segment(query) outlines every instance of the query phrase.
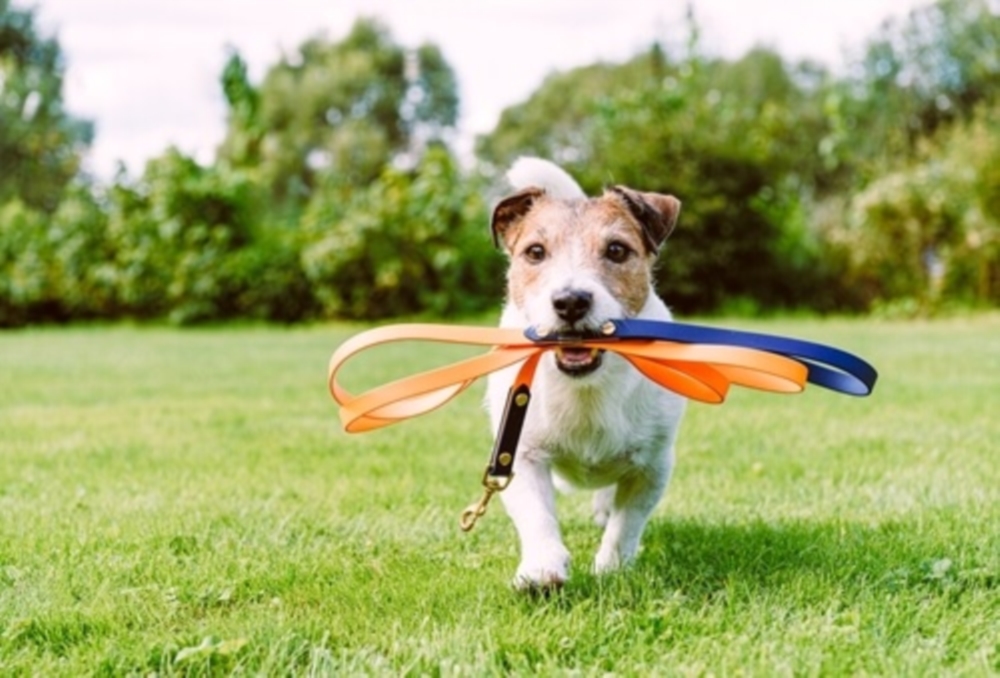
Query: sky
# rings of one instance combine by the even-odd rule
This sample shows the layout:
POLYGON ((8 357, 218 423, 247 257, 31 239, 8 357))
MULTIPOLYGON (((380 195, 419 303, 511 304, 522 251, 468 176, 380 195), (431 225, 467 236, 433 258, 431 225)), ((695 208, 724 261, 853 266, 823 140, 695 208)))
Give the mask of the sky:
POLYGON ((225 106, 218 80, 230 46, 237 48, 248 62, 252 80, 259 81, 270 65, 318 32, 336 40, 346 34, 357 16, 378 16, 387 24, 398 42, 411 48, 428 41, 438 45, 457 74, 462 102, 458 150, 470 150, 475 135, 491 131, 504 108, 526 99, 550 73, 600 61, 621 61, 648 47, 655 40, 675 43, 684 36, 683 19, 689 1, 702 31, 703 46, 712 54, 735 58, 757 44, 772 46, 791 59, 810 58, 838 68, 888 16, 900 16, 927 0, 599 0, 31 0, 43 30, 58 35, 67 63, 64 97, 71 114, 95 121, 96 137, 87 159, 87 168, 99 177, 110 178, 121 160, 132 173, 141 172, 144 162, 172 145, 208 163, 225 132, 225 106))

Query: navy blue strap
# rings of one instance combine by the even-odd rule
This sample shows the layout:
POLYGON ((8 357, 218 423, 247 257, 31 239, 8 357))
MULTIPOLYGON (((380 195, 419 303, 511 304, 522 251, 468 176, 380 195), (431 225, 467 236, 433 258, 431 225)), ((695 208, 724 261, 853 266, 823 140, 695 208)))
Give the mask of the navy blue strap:
MULTIPOLYGON (((806 366, 810 383, 849 395, 866 396, 871 393, 878 376, 874 367, 864 360, 848 352, 821 344, 786 337, 673 322, 634 319, 612 320, 616 331, 603 339, 624 339, 659 340, 741 347, 771 352, 796 360, 806 366)), ((559 339, 549 336, 541 337, 532 329, 525 334, 534 341, 550 341, 559 339)))

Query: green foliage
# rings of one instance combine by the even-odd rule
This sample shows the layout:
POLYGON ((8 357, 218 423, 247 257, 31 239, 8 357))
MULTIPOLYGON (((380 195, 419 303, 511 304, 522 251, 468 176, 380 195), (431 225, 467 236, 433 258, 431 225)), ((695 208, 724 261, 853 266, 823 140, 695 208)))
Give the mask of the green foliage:
POLYGON ((293 234, 278 232, 266 232, 250 245, 235 251, 226 257, 219 275, 229 293, 225 314, 205 315, 204 320, 213 320, 220 317, 241 318, 289 323, 315 317, 319 311, 316 294, 302 266, 299 241, 293 234))
POLYGON ((36 29, 33 10, 12 9, 9 0, 0 0, 0 169, 0 205, 11 200, 21 200, 27 207, 51 213, 56 210, 65 188, 78 172, 81 154, 90 141, 92 133, 91 125, 68 115, 62 106, 63 61, 60 47, 56 39, 41 36, 36 29))
POLYGON ((345 204, 336 193, 322 194, 311 203, 302 224, 314 239, 303 252, 304 268, 326 314, 359 318, 381 318, 421 311, 443 315, 468 312, 499 301, 495 293, 502 287, 502 260, 491 248, 487 234, 488 217, 478 184, 463 176, 454 158, 442 147, 430 147, 413 172, 389 168, 367 189, 355 192, 345 204))
POLYGON ((865 292, 869 305, 879 300, 910 299, 926 310, 948 299, 983 305, 1000 303, 1000 176, 995 159, 1000 156, 1000 106, 982 109, 970 122, 956 126, 924 146, 914 163, 874 182, 852 200, 846 228, 835 230, 831 239, 851 253, 848 273, 865 292))
POLYGON ((411 147, 415 140, 421 143, 437 142, 446 140, 457 122, 459 103, 457 80, 453 70, 438 47, 430 42, 417 47, 412 57, 416 72, 408 78, 406 98, 400 112, 403 125, 408 134, 411 147))
POLYGON ((157 250, 166 265, 163 271, 169 275, 165 301, 174 320, 187 322, 231 315, 233 291, 224 276, 222 263, 228 255, 247 245, 250 237, 247 187, 245 183, 200 167, 192 160, 172 151, 149 163, 140 186, 152 222, 157 223, 159 240, 157 250))
POLYGON ((823 285, 807 242, 787 236, 800 220, 801 184, 811 178, 800 174, 810 163, 796 164, 803 151, 801 139, 816 135, 798 136, 809 120, 799 118, 792 95, 799 95, 777 56, 758 51, 735 63, 702 64, 695 59, 683 65, 676 77, 607 102, 599 112, 592 167, 581 168, 594 184, 605 171, 616 182, 679 195, 685 203, 681 224, 668 244, 668 252, 658 277, 661 295, 683 312, 718 310, 727 300, 745 296, 764 308, 803 305, 823 308, 823 300, 812 297, 823 285), (758 84, 756 98, 726 82, 745 83, 747 70, 771 80, 758 84))
POLYGON ((855 188, 896 169, 898 162, 912 157, 922 141, 944 126, 969 119, 980 105, 997 101, 1000 91, 1000 14, 988 0, 939 0, 916 9, 904 17, 887 21, 875 35, 868 40, 848 77, 831 84, 826 109, 833 123, 833 132, 824 142, 824 151, 830 163, 844 166, 855 188))
POLYGON ((284 59, 269 70, 258 88, 249 83, 244 63, 237 53, 232 54, 223 74, 223 87, 230 106, 229 132, 219 155, 223 163, 248 170, 279 208, 294 211, 306 203, 325 177, 335 177, 338 182, 361 187, 376 179, 395 156, 413 150, 413 144, 441 139, 455 124, 458 104, 456 78, 436 46, 427 44, 411 51, 397 44, 386 27, 371 19, 359 19, 345 38, 335 43, 319 35, 303 43, 294 56, 284 59))
POLYGON ((838 304, 804 226, 803 205, 805 189, 824 181, 825 169, 815 152, 816 139, 825 131, 825 119, 811 89, 826 76, 808 63, 790 68, 773 52, 757 49, 736 62, 708 60, 696 55, 670 62, 656 49, 623 65, 590 67, 549 79, 527 103, 506 112, 496 132, 480 140, 479 149, 501 165, 524 152, 565 156, 565 164, 591 193, 610 183, 675 194, 684 202, 681 220, 659 273, 659 288, 666 300, 682 312, 717 310, 735 298, 746 298, 759 307, 806 305, 823 309, 838 304), (563 96, 568 89, 584 93, 576 97, 563 96))
POLYGON ((105 234, 106 218, 87 186, 69 187, 55 214, 49 214, 29 208, 19 201, 12 201, 0 207, 0 327, 21 325, 25 323, 106 317, 116 313, 116 293, 113 267, 108 265, 110 254, 105 234))
POLYGON ((1000 130, 987 122, 1000 100, 1000 16, 986 0, 942 0, 886 24, 866 43, 847 76, 838 78, 811 63, 788 64, 768 49, 754 49, 736 61, 710 59, 699 51, 697 26, 691 22, 687 48, 673 55, 656 48, 624 64, 600 64, 552 76, 526 102, 506 110, 496 130, 478 141, 478 151, 492 166, 501 167, 520 154, 531 153, 561 159, 592 193, 613 182, 676 194, 686 205, 659 273, 659 292, 681 312, 806 306, 816 310, 851 310, 899 300, 916 300, 916 306, 931 309, 942 300, 996 304, 994 223, 989 216, 996 203, 995 156, 1000 130), (931 270, 944 272, 932 282, 931 270), (970 128, 976 110, 984 111, 970 128))
POLYGON ((17 200, 4 204, 0 212, 0 326, 21 325, 30 315, 29 309, 41 306, 52 299, 54 291, 48 278, 45 263, 50 249, 45 232, 43 216, 17 200))
POLYGON ((465 312, 495 301, 500 261, 489 249, 480 185, 464 175, 447 151, 437 145, 455 124, 458 104, 454 74, 437 47, 428 43, 410 51, 395 43, 386 28, 372 20, 362 20, 338 43, 317 36, 269 71, 260 87, 250 82, 245 62, 234 50, 224 68, 220 82, 229 107, 229 132, 216 165, 204 167, 173 149, 152 160, 137 180, 121 173, 109 188, 75 188, 50 216, 20 197, 0 206, 0 325, 92 317, 166 318, 181 324, 240 317, 293 322, 320 314, 366 317, 425 312, 465 312), (413 171, 396 169, 420 159, 413 171))
POLYGON ((109 237, 115 256, 121 302, 126 313, 141 316, 157 316, 169 312, 176 321, 189 321, 224 313, 226 292, 219 275, 223 258, 247 242, 246 215, 241 213, 239 186, 225 186, 221 178, 173 149, 149 162, 142 178, 131 185, 122 176, 108 196, 110 211, 109 237))
POLYGON ((293 320, 307 316, 311 306, 303 275, 288 241, 276 235, 257 236, 253 187, 242 175, 203 167, 172 149, 149 163, 142 178, 131 187, 121 178, 109 197, 111 220, 109 235, 118 266, 118 282, 124 312, 138 316, 167 314, 174 322, 185 323, 236 317, 293 320))
POLYGON ((1000 15, 988 0, 941 0, 887 23, 865 42, 844 76, 810 63, 791 63, 760 47, 735 60, 714 58, 700 50, 698 25, 689 15, 687 42, 680 49, 656 44, 625 63, 598 63, 549 76, 527 100, 505 110, 495 130, 477 140, 478 167, 463 170, 447 150, 458 116, 456 75, 436 45, 403 46, 377 19, 361 19, 339 40, 315 35, 252 83, 243 57, 233 48, 219 78, 228 107, 227 134, 213 165, 202 166, 172 149, 151 161, 140 178, 119 175, 109 187, 74 178, 90 127, 66 115, 61 106, 62 63, 57 42, 36 34, 33 14, 0 2, 0 326, 91 318, 167 318, 179 324, 242 317, 290 322, 320 316, 371 318, 424 313, 451 314, 486 308, 499 301, 503 261, 489 246, 484 194, 497 195, 500 174, 518 155, 537 154, 563 164, 591 194, 615 183, 678 195, 685 207, 656 277, 660 294, 680 312, 758 312, 795 308, 828 311, 876 309, 885 314, 932 312, 950 304, 1000 304, 1000 179, 995 158, 1000 156, 1000 15))
POLYGON ((550 75, 526 101, 504 109, 496 129, 476 140, 477 156, 501 172, 520 155, 533 155, 550 159, 558 163, 573 163, 578 166, 589 162, 590 133, 596 106, 610 96, 629 92, 651 81, 660 81, 666 74, 667 66, 662 50, 655 46, 649 53, 622 64, 598 63, 550 75))
POLYGON ((232 50, 223 69, 221 85, 229 109, 228 132, 219 153, 221 165, 246 168, 259 161, 262 151, 261 146, 266 130, 260 117, 260 93, 250 81, 246 62, 237 51, 232 50))
POLYGON ((316 312, 313 297, 299 262, 299 251, 291 238, 268 232, 257 235, 249 184, 238 175, 218 173, 173 150, 150 162, 141 178, 133 182, 122 176, 97 200, 91 187, 74 186, 53 215, 46 215, 14 200, 0 208, 0 326, 74 319, 130 317, 139 318, 167 317, 175 324, 242 317, 284 321, 299 320, 316 312))
POLYGON ((56 284, 56 295, 66 319, 84 318, 89 319, 113 316, 118 310, 118 303, 113 262, 113 251, 107 238, 107 216, 93 195, 92 186, 78 185, 71 186, 55 213, 47 219, 49 236, 53 243, 51 263, 56 284))

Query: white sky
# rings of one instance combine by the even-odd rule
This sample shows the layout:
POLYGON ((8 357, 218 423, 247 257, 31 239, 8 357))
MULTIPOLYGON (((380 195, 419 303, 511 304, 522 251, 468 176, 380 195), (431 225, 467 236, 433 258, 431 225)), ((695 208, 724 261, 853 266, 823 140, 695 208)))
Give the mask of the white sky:
MULTIPOLYGON (((21 8, 29 1, 35 4, 44 30, 57 32, 68 62, 65 96, 70 112, 96 122, 96 137, 87 166, 99 176, 109 178, 119 159, 133 172, 141 171, 143 163, 172 144, 204 161, 210 161, 224 131, 224 102, 218 80, 230 44, 248 60, 255 82, 283 52, 291 53, 304 39, 323 30, 334 39, 344 35, 358 15, 378 15, 388 24, 398 42, 410 47, 429 40, 439 45, 458 76, 462 101, 461 140, 467 149, 474 135, 491 130, 504 107, 523 101, 549 73, 602 60, 624 60, 661 38, 674 43, 683 33, 682 18, 689 0, 13 0, 21 8)), ((887 16, 902 14, 925 0, 691 0, 702 30, 703 42, 711 53, 735 58, 755 44, 773 45, 790 58, 814 58, 837 67, 847 50, 857 49, 887 16)))

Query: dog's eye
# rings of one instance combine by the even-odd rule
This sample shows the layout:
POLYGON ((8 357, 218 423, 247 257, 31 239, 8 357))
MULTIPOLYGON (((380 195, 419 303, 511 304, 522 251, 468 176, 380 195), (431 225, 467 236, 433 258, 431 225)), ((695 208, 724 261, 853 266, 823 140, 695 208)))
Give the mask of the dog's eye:
POLYGON ((545 259, 546 255, 546 250, 541 244, 534 244, 524 249, 524 255, 527 260, 532 263, 539 263, 545 259))
POLYGON ((605 258, 614 263, 623 263, 631 256, 632 250, 626 245, 617 241, 613 241, 607 245, 604 256, 605 258))

